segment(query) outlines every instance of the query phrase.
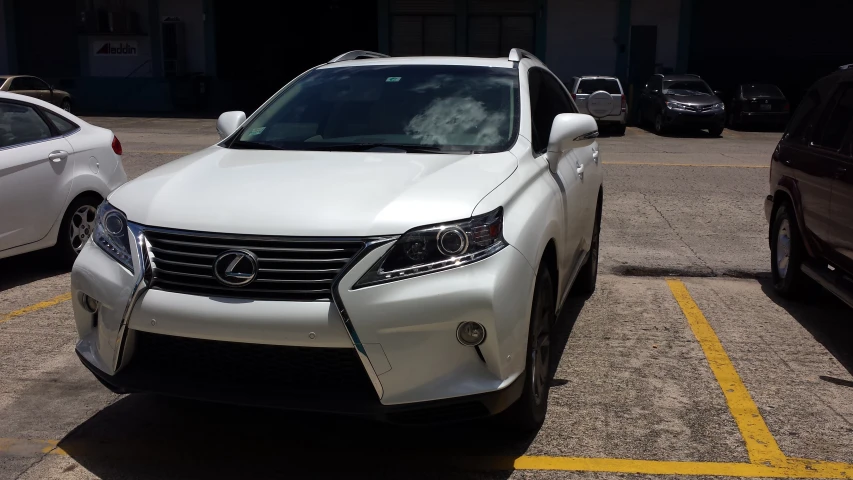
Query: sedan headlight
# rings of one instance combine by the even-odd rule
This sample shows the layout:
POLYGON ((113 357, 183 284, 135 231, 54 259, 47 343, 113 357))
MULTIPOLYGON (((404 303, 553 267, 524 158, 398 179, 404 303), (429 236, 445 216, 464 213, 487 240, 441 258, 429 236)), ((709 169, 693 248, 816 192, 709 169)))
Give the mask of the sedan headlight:
POLYGON ((98 209, 95 221, 94 242, 103 250, 121 264, 133 272, 133 266, 127 222, 126 216, 119 210, 110 205, 108 202, 104 201, 98 209))
POLYGON ((668 108, 673 109, 677 109, 684 110, 688 109, 688 105, 686 104, 681 103, 672 101, 667 101, 666 104, 668 108))
POLYGON ((502 207, 490 212, 467 220, 417 228, 409 231, 400 237, 392 248, 369 269, 356 283, 353 288, 357 288, 384 283, 457 267, 475 262, 492 255, 505 247, 506 243, 502 235, 502 207))

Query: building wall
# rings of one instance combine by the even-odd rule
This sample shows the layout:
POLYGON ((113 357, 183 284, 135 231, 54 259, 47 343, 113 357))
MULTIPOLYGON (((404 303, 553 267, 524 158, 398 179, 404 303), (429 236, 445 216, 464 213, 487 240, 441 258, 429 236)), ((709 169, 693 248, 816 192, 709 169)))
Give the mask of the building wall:
POLYGON ((652 25, 657 26, 657 35, 656 63, 664 69, 670 69, 675 70, 677 61, 678 49, 678 38, 680 7, 680 0, 631 0, 631 25, 652 25))
POLYGON ((546 54, 545 62, 560 79, 567 83, 572 76, 587 75, 614 75, 618 48, 616 41, 618 17, 618 0, 548 0, 547 7, 546 54))
POLYGON ((7 40, 7 35, 5 11, 5 0, 0 0, 0 74, 10 74, 9 57, 8 49, 10 48, 9 43, 7 40))
POLYGON ((159 11, 161 20, 165 17, 178 17, 184 23, 185 29, 187 72, 206 73, 205 56, 204 24, 202 0, 160 0, 159 11))

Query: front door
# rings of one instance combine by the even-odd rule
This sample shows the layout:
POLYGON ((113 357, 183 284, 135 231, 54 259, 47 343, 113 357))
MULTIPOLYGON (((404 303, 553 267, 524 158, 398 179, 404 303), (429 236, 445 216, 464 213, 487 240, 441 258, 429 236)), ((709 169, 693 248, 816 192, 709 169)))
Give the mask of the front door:
POLYGON ((833 108, 828 114, 823 134, 819 141, 833 149, 836 157, 829 216, 831 227, 829 244, 830 260, 840 264, 849 275, 853 276, 853 82, 840 83, 832 98, 833 108))
POLYGON ((65 138, 56 136, 46 121, 34 108, 23 103, 0 101, 0 206, 0 251, 38 241, 45 237, 61 213, 70 191, 73 165, 68 159, 74 150, 65 138))

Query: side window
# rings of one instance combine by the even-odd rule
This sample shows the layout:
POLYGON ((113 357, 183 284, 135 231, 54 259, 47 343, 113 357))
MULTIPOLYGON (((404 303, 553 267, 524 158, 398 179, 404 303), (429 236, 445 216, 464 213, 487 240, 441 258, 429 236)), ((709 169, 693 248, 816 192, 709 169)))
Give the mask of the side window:
POLYGON ((0 102, 0 148, 3 148, 50 138, 52 134, 48 125, 36 111, 31 107, 24 105, 0 102))
POLYGON ((49 87, 47 83, 40 79, 35 77, 30 77, 29 80, 31 84, 31 89, 36 90, 49 90, 49 87))
POLYGON ((47 110, 42 109, 44 113, 57 129, 59 134, 63 135, 74 130, 78 128, 78 126, 62 117, 47 110))
POLYGON ((27 85, 26 78, 22 77, 18 77, 13 79, 10 85, 9 91, 15 91, 28 90, 27 85))
POLYGON ((555 116, 561 113, 577 113, 562 85, 557 79, 542 69, 532 68, 528 73, 531 103, 533 148, 536 155, 546 151, 552 125, 555 116))
POLYGON ((834 150, 840 149, 846 133, 853 120, 853 83, 841 83, 837 88, 816 124, 812 138, 812 144, 834 150))
POLYGON ((798 143, 805 143, 806 137, 808 133, 821 104, 821 96, 819 91, 816 87, 812 87, 804 98, 795 112, 790 122, 786 133, 783 138, 790 141, 798 143))

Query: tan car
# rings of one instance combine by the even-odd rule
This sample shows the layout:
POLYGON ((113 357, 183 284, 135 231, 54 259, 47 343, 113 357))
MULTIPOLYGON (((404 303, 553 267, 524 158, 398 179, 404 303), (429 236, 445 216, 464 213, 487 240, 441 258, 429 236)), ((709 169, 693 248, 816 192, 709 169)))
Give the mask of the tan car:
POLYGON ((55 105, 66 111, 71 112, 71 99, 69 93, 55 88, 37 77, 18 75, 12 76, 0 76, 0 91, 6 91, 18 94, 37 98, 55 105))

